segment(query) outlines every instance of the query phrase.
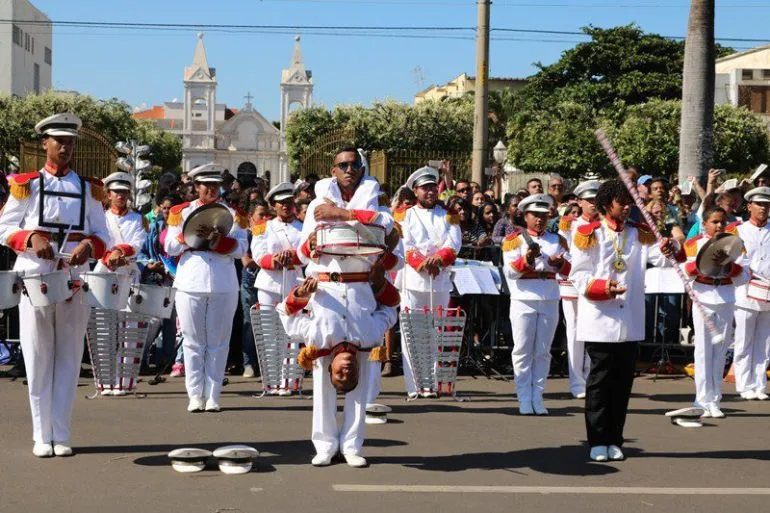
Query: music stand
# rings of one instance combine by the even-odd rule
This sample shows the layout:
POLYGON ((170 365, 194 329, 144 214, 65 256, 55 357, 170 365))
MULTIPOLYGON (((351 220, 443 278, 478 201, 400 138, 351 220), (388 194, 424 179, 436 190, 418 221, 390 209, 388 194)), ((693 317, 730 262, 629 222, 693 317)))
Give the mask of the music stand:
MULTIPOLYGON (((684 292, 684 287, 673 268, 664 268, 654 267, 647 270, 645 274, 645 294, 654 294, 653 337, 653 346, 657 346, 652 355, 652 360, 658 354, 658 360, 653 379, 655 383, 665 365, 669 369, 672 365, 670 354, 670 350, 666 343, 666 332, 668 313, 660 310, 660 297, 675 294, 680 295, 680 311, 682 308, 681 303, 684 292)), ((683 318, 680 314, 680 328, 683 318)))

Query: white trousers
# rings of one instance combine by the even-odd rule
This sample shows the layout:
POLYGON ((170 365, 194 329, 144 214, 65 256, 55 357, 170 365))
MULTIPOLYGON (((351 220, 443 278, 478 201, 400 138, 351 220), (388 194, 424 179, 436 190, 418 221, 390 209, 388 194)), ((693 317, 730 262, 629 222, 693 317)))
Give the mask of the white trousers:
POLYGON ((718 405, 722 397, 721 388, 724 373, 726 352, 732 341, 734 308, 734 304, 723 304, 721 305, 703 305, 705 310, 709 314, 714 314, 712 318, 717 330, 724 338, 723 342, 716 344, 712 344, 711 337, 707 330, 703 316, 698 308, 693 308, 693 319, 695 343, 694 352, 695 378, 696 391, 695 406, 706 407, 710 405, 718 405))
MULTIPOLYGON (((401 308, 420 309, 426 306, 430 309, 430 292, 426 292, 407 290, 401 291, 401 308)), ((408 394, 417 392, 414 375, 411 362, 407 354, 405 340, 404 342, 402 333, 401 350, 406 392, 408 394)), ((433 302, 434 308, 441 306, 446 309, 449 305, 450 291, 433 292, 433 302)))
POLYGON ((558 323, 558 301, 554 300, 532 301, 511 299, 510 314, 514 347, 512 351, 512 359, 517 396, 520 403, 542 401, 551 360, 550 350, 558 323))
POLYGON ((20 341, 25 361, 33 428, 33 440, 38 443, 64 442, 70 440, 72 410, 76 392, 84 346, 84 339, 88 321, 89 309, 82 291, 78 291, 71 300, 44 307, 33 307, 27 297, 23 296, 19 305, 20 325, 20 341))
POLYGON ((576 335, 577 311, 577 299, 562 299, 562 307, 564 315, 566 332, 568 356, 568 367, 570 386, 570 392, 574 395, 586 392, 586 380, 590 370, 590 359, 585 349, 585 342, 578 340, 576 335))
POLYGON ((257 292, 258 303, 259 303, 261 307, 274 309, 275 306, 283 300, 280 293, 272 292, 264 290, 258 289, 257 292))
POLYGON ((337 392, 332 384, 329 372, 331 357, 327 356, 317 359, 313 367, 313 403, 312 440, 317 454, 332 454, 339 451, 345 454, 360 454, 364 442, 366 405, 369 392, 370 374, 375 367, 368 360, 370 352, 359 352, 357 356, 359 367, 359 382, 356 388, 344 395, 342 425, 338 428, 337 417, 337 392))
POLYGON ((770 311, 757 311, 736 307, 735 315, 734 372, 735 376, 736 390, 739 393, 750 391, 765 392, 767 385, 767 369, 770 356, 770 311))
POLYGON ((238 294, 234 292, 228 293, 190 293, 178 291, 176 295, 176 305, 178 317, 184 338, 183 343, 186 387, 189 398, 207 398, 218 403, 220 395, 226 367, 233 319, 238 301, 238 294))

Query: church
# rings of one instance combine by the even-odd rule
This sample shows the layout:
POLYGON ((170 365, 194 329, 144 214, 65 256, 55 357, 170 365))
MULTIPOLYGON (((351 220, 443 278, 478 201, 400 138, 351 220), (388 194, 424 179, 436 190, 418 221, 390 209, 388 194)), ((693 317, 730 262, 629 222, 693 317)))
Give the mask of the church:
MULTIPOLYGON (((245 105, 240 109, 229 108, 224 104, 216 102, 217 77, 215 68, 209 66, 202 34, 198 34, 197 44, 191 65, 184 68, 184 102, 173 101, 134 114, 134 118, 150 120, 163 129, 179 136, 183 143, 182 171, 186 172, 202 164, 216 162, 236 176, 270 177, 271 186, 290 179, 286 149, 285 133, 276 127, 251 105, 252 96, 247 93, 245 105)), ((280 87, 281 93, 281 111, 280 126, 285 128, 290 112, 298 108, 307 108, 312 105, 313 83, 312 72, 305 67, 300 45, 300 37, 296 36, 290 68, 282 70, 280 87)))

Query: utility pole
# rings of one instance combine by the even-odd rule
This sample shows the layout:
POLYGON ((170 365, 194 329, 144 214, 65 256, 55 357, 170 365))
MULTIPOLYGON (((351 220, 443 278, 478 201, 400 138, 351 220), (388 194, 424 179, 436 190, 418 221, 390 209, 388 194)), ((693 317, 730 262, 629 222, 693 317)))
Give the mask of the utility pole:
POLYGON ((477 0, 477 15, 476 64, 474 123, 472 159, 472 180, 483 186, 484 170, 487 164, 488 158, 488 84, 489 62, 490 0, 477 0))

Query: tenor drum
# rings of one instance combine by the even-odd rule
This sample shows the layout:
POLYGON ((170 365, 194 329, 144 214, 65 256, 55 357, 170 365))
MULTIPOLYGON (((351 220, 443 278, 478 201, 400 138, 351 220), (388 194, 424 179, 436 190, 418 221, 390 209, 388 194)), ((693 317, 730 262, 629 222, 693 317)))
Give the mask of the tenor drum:
POLYGON ((770 302, 770 284, 761 280, 753 279, 748 282, 747 289, 747 297, 758 301, 767 303, 770 302))
POLYGON ((166 287, 146 284, 132 284, 128 299, 128 309, 132 312, 164 319, 170 318, 173 310, 176 290, 170 287, 166 287))
POLYGON ((333 256, 350 256, 354 255, 361 256, 377 255, 383 253, 385 249, 385 230, 383 226, 355 222, 332 225, 321 225, 316 233, 317 239, 316 243, 317 253, 333 256))
POLYGON ((12 308, 18 305, 21 297, 22 283, 18 273, 15 271, 0 271, 0 310, 12 308))
POLYGON ((84 287, 86 291, 88 304, 92 307, 111 310, 122 310, 126 307, 131 287, 132 275, 113 272, 102 273, 94 272, 83 273, 84 287))
POLYGON ((23 287, 23 291, 29 298, 31 304, 35 307, 42 307, 57 303, 71 298, 73 294, 73 282, 71 274, 68 270, 60 270, 47 273, 26 275, 22 277, 23 287))
POLYGON ((559 280, 560 297, 563 299, 568 299, 570 300, 577 299, 579 295, 577 290, 573 283, 569 280, 559 280))

